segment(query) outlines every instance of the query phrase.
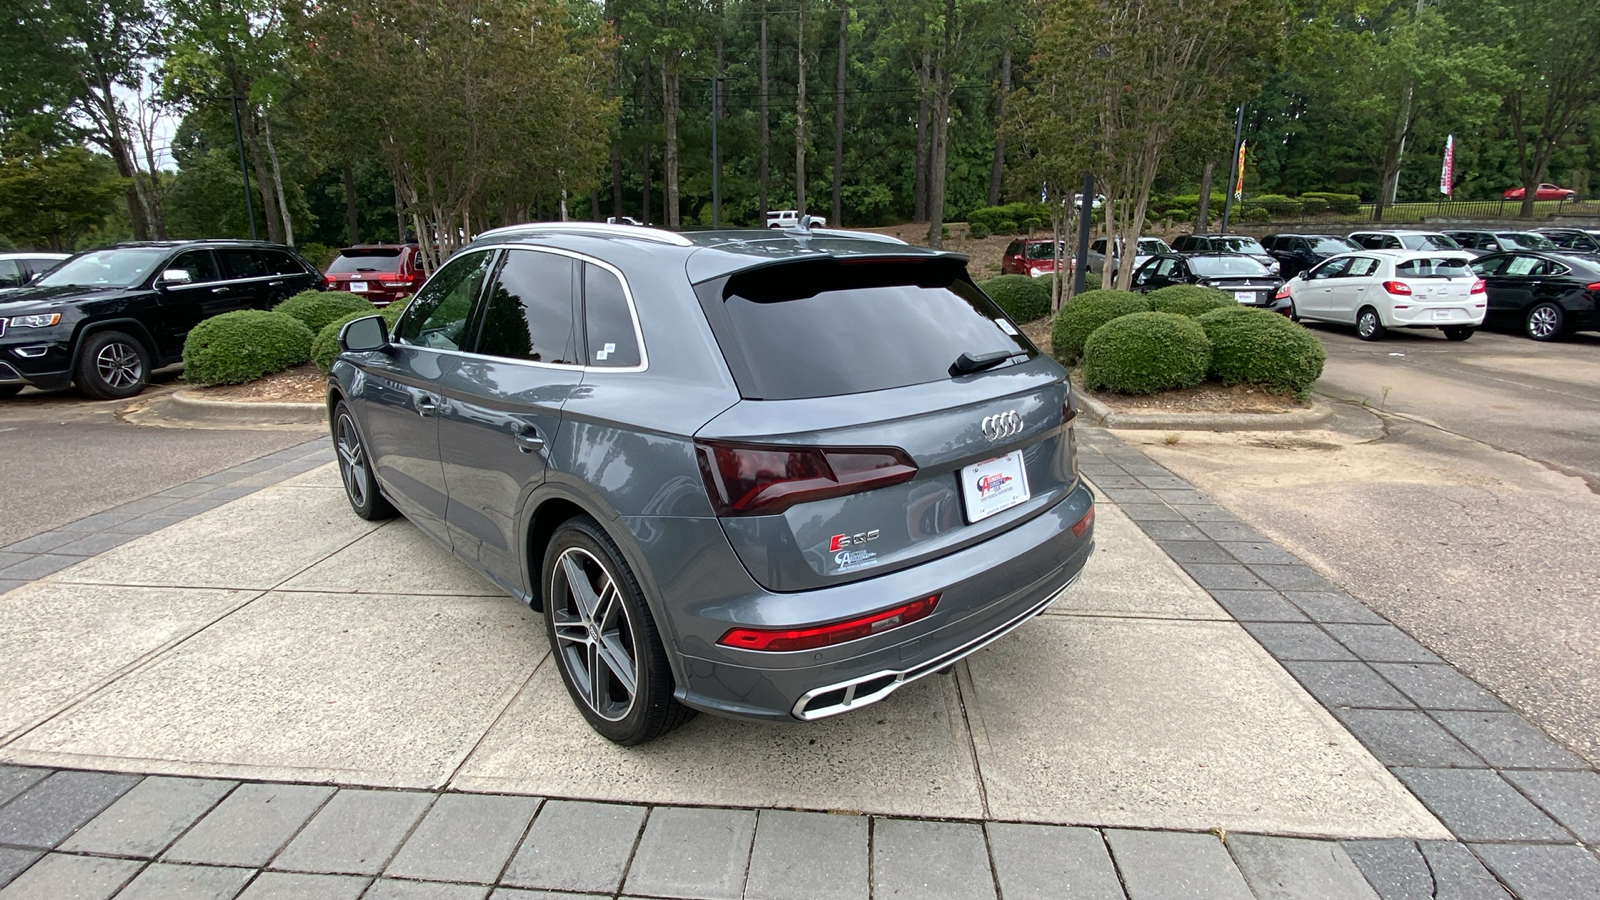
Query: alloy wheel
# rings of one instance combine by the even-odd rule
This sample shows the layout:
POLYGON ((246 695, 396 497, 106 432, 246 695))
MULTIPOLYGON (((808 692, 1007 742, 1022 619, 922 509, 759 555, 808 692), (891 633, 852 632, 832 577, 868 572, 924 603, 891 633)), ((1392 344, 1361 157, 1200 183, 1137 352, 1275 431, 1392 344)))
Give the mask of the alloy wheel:
POLYGON ((552 578, 550 611, 560 659, 584 703, 596 714, 609 722, 623 719, 633 707, 639 678, 639 664, 631 624, 613 574, 593 555, 580 547, 567 548, 557 560, 552 578))
POLYGON ((108 386, 117 389, 124 389, 138 385, 142 378, 142 361, 136 348, 118 341, 106 344, 96 355, 95 362, 97 372, 102 381, 108 386))
POLYGON ((351 500, 355 506, 363 506, 366 502, 366 482, 367 476, 366 461, 354 423, 348 414, 343 414, 338 419, 336 446, 342 479, 351 500))
POLYGON ((1532 311, 1529 316, 1528 323, 1528 329, 1531 336, 1542 340, 1550 337, 1555 334, 1559 326, 1558 314, 1555 309, 1549 306, 1542 306, 1532 311))

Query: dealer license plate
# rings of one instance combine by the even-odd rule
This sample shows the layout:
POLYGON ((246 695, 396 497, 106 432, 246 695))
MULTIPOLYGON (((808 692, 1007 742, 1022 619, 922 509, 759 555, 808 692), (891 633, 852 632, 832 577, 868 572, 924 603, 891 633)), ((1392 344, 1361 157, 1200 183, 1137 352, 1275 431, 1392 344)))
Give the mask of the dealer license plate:
POLYGON ((965 467, 961 470, 961 483, 968 522, 976 522, 1025 502, 1030 498, 1022 451, 1018 450, 1001 456, 965 467))
POLYGON ((1447 320, 1453 318, 1453 311, 1448 309, 1437 309, 1432 311, 1434 320, 1447 320))
POLYGON ((1256 292, 1233 292, 1237 302, 1254 304, 1256 301, 1256 292))
POLYGON ((349 282, 349 290, 352 292, 367 292, 368 288, 368 284, 365 282, 349 282))

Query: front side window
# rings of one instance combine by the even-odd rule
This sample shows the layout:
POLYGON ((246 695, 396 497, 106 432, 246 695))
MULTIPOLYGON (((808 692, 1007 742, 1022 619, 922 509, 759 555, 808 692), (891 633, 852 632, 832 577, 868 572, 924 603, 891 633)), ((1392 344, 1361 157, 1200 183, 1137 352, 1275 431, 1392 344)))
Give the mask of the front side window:
POLYGON ((218 281, 220 277, 217 264, 209 250, 195 250, 183 253, 165 266, 167 270, 178 269, 188 272, 190 283, 195 284, 218 281))
POLYGON ((1329 260, 1311 271, 1309 278, 1313 280, 1338 277, 1342 276, 1349 267, 1352 257, 1341 257, 1329 260))
POLYGON ((1479 258, 1470 263, 1470 270, 1480 276, 1491 276, 1500 274, 1510 258, 1504 256, 1479 258))
POLYGON ((489 291, 477 352, 498 357, 544 363, 572 365, 578 364, 573 323, 574 280, 577 263, 568 257, 531 250, 513 250, 506 252, 489 291))
POLYGON ((438 272, 418 294, 403 314, 396 337, 404 343, 437 349, 460 350, 464 341, 473 302, 481 289, 493 256, 492 251, 482 251, 456 257, 438 272))
POLYGON ((583 268, 584 317, 588 352, 587 364, 595 367, 626 368, 641 365, 641 353, 634 327, 634 321, 622 283, 614 273, 591 263, 584 263, 583 268))

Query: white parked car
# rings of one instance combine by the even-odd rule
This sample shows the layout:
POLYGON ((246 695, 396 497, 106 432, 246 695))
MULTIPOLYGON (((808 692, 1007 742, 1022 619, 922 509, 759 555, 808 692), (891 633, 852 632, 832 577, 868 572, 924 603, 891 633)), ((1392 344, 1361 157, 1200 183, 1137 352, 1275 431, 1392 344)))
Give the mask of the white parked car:
POLYGON ((1484 321, 1487 310, 1486 284, 1469 267, 1470 259, 1464 251, 1369 251, 1336 255, 1287 281, 1276 296, 1292 301, 1291 314, 1299 319, 1356 326, 1359 338, 1370 341, 1380 339, 1390 328, 1438 328, 1452 341, 1467 340, 1484 321))
MULTIPOLYGON (((1134 262, 1135 269, 1154 256, 1174 251, 1163 239, 1150 237, 1139 237, 1134 262)), ((1086 257, 1089 272, 1098 273, 1102 271, 1108 240, 1102 236, 1092 243, 1086 257)), ((1114 255, 1113 276, 1120 267, 1121 263, 1121 255, 1120 251, 1114 255)))
MULTIPOLYGON (((801 223, 799 211, 791 209, 789 210, 773 210, 768 212, 766 227, 771 228, 790 228, 799 227, 801 223)), ((826 219, 820 216, 808 215, 809 225, 814 228, 826 226, 826 219)))

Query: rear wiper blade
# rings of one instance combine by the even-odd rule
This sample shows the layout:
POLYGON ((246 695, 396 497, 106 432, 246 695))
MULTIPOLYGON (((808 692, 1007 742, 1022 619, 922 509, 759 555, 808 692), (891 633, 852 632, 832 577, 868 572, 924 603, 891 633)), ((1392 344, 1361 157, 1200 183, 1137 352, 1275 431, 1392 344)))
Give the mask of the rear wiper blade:
POLYGON ((1020 355, 1020 351, 1002 350, 974 356, 969 352, 965 352, 950 366, 950 371, 953 376, 976 373, 996 366, 1016 356, 1020 355))

